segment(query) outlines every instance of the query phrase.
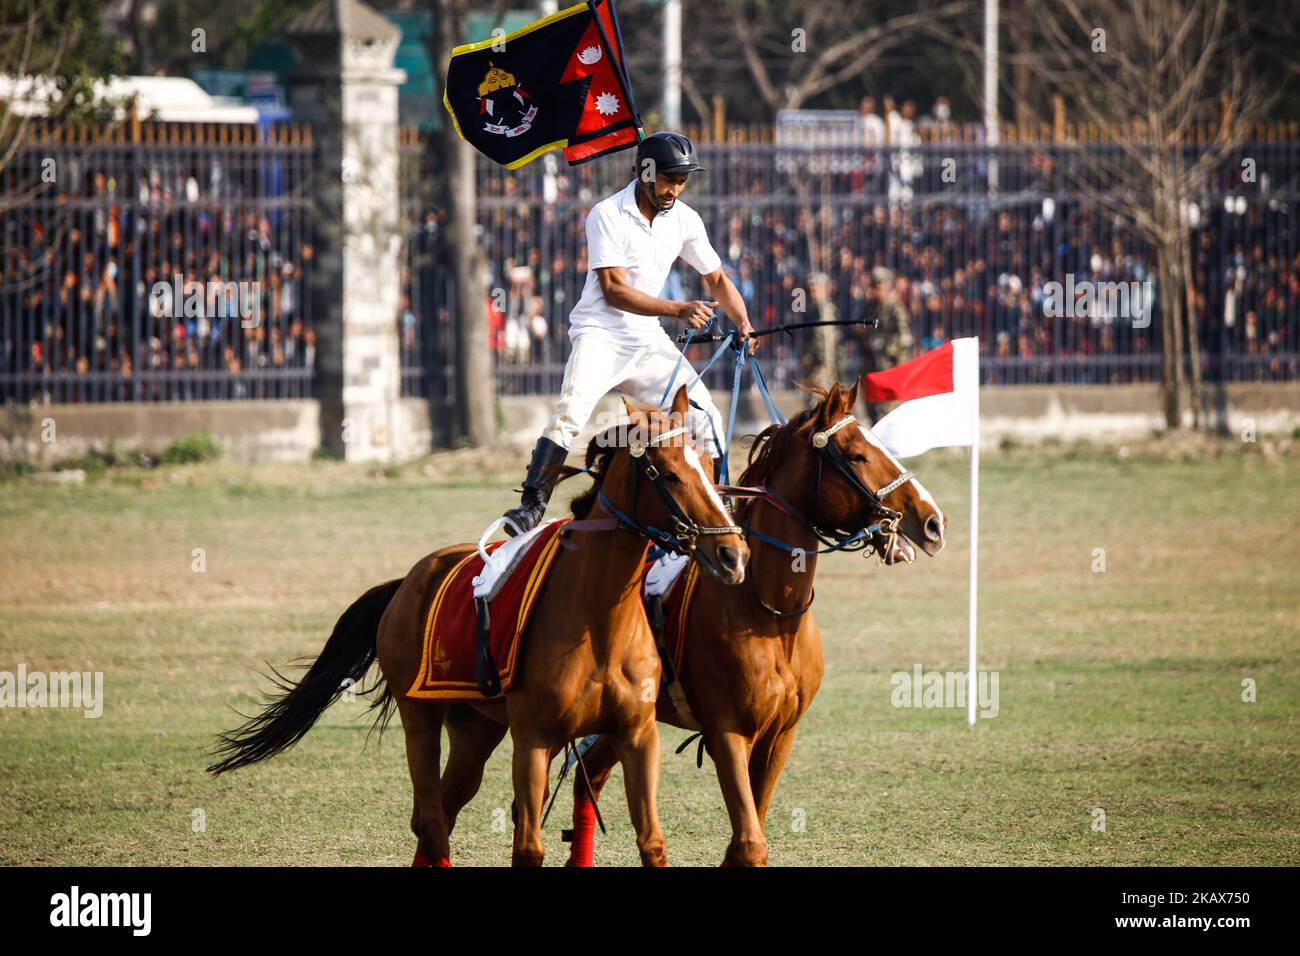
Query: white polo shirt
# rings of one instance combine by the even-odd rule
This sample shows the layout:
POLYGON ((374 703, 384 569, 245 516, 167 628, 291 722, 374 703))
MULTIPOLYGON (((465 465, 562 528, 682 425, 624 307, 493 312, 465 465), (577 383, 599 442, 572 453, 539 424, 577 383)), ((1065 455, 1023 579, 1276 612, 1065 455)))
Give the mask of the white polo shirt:
POLYGON ((720 257, 712 247, 699 214, 678 198, 670 210, 655 217, 653 227, 637 206, 635 177, 624 189, 592 205, 586 221, 589 267, 583 293, 570 315, 570 338, 591 332, 602 334, 628 344, 647 344, 658 337, 667 337, 657 316, 640 315, 613 308, 606 302, 595 269, 609 267, 623 267, 633 288, 659 298, 673 264, 681 257, 703 275, 715 272, 721 265, 720 257))

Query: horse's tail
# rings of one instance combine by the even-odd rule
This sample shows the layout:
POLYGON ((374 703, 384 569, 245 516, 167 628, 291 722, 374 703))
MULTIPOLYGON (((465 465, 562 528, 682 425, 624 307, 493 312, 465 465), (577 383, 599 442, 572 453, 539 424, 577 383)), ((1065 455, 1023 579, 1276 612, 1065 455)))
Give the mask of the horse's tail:
MULTIPOLYGON (((322 651, 301 680, 296 682, 273 670, 275 683, 280 691, 261 714, 250 718, 236 730, 221 735, 213 755, 223 758, 208 768, 209 773, 220 774, 267 759, 289 748, 305 735, 329 706, 346 690, 360 683, 376 658, 378 629, 383 613, 402 583, 402 579, 396 579, 372 588, 355 601, 340 617, 322 651)), ((373 690, 383 685, 381 693, 370 708, 379 710, 375 725, 381 727, 391 717, 393 698, 381 675, 373 690)))

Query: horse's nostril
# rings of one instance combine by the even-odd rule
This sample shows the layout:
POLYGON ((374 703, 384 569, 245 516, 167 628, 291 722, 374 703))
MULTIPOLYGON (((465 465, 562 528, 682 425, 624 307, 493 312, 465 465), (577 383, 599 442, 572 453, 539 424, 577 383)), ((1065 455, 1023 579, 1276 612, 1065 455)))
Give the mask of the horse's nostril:
POLYGON ((723 546, 719 548, 718 554, 720 563, 724 569, 730 572, 734 572, 740 569, 742 563, 739 551, 733 548, 723 546))
POLYGON ((927 538, 933 541, 941 541, 943 537, 943 529, 941 519, 936 515, 931 515, 925 523, 924 530, 927 538))

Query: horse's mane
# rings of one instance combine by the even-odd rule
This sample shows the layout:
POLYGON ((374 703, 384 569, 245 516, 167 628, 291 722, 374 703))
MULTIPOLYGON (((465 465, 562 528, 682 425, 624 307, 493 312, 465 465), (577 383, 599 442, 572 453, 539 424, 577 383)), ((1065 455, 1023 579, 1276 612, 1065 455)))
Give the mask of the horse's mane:
MULTIPOLYGON (((756 436, 750 449, 746 467, 737 480, 739 485, 753 485, 767 483, 772 473, 786 457, 786 453, 800 427, 815 416, 828 397, 828 390, 818 385, 797 383, 804 390, 818 396, 818 402, 800 413, 783 425, 771 424, 756 436)), ((737 501, 733 509, 737 518, 748 522, 755 498, 742 498, 737 501)))
POLYGON ((615 425, 593 437, 588 443, 585 454, 585 466, 594 479, 591 487, 571 500, 571 511, 576 518, 583 519, 588 516, 595 503, 610 461, 618 449, 619 445, 620 429, 626 430, 626 426, 615 425))

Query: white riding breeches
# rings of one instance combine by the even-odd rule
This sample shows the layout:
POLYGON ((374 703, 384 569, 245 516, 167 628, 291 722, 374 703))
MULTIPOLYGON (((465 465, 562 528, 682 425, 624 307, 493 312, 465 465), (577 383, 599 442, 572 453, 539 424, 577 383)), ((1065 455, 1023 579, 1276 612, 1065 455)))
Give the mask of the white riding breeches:
MULTIPOLYGON (((658 407, 680 354, 666 334, 648 344, 622 344, 598 333, 575 336, 565 371, 560 399, 542 435, 567 449, 589 420, 597 402, 611 389, 646 404, 658 407)), ((688 385, 688 395, 703 411, 690 407, 685 422, 702 449, 714 457, 720 457, 725 425, 705 385, 688 362, 683 361, 668 397, 669 404, 680 385, 688 385)))

